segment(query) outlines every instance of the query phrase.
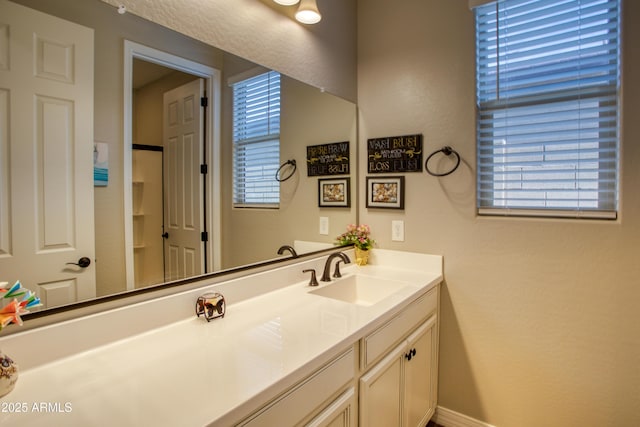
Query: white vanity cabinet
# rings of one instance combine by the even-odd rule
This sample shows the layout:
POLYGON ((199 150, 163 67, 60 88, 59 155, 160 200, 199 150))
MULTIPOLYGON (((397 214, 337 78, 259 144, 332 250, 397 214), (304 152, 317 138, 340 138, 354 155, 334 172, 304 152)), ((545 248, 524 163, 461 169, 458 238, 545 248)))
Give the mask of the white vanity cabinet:
MULTIPOLYGON (((65 425, 102 425, 135 426, 142 425, 299 427, 408 426, 425 425, 437 402, 438 298, 442 274, 442 256, 376 249, 368 266, 345 266, 343 274, 346 287, 342 294, 324 295, 307 286, 302 270, 312 268, 319 272, 327 262, 325 256, 297 261, 293 264, 221 282, 103 312, 0 337, 0 347, 21 364, 20 380, 9 396, 11 402, 71 402, 73 411, 62 414, 39 411, 8 414, 12 426, 54 425, 61 415, 65 425), (225 318, 210 322, 193 315, 194 301, 206 291, 221 292, 229 303, 225 318), (167 360, 184 360, 179 369, 166 370, 167 360), (180 410, 176 410, 174 398, 176 387, 183 393, 180 410), (95 334, 107 325, 136 325, 110 328, 108 334, 95 334), (339 299, 355 288, 358 298, 339 299), (32 352, 35 341, 46 351, 32 352), (386 295, 375 300, 383 287, 386 295), (173 345, 167 354, 167 342, 173 345)), ((340 287, 338 280, 323 287, 340 287)))
POLYGON ((424 426, 434 413, 437 401, 438 304, 439 286, 438 284, 383 324, 354 343, 350 348, 242 422, 240 426, 264 426, 363 427, 424 426))
POLYGON ((365 368, 372 366, 359 380, 359 420, 361 426, 373 427, 377 426, 386 427, 392 426, 415 427, 424 426, 434 413, 437 402, 437 361, 438 343, 437 288, 434 288, 399 315, 362 340, 363 355, 362 362, 365 368), (389 346, 378 363, 368 363, 368 357, 379 360, 380 342, 396 342, 399 336, 404 337, 396 346, 389 346), (405 334, 392 336, 399 329, 403 329, 405 334))
POLYGON ((349 425, 350 415, 354 413, 355 397, 348 399, 348 391, 328 404, 324 403, 354 381, 356 367, 355 348, 351 347, 291 389, 243 422, 238 426, 251 426, 270 427, 299 425, 312 414, 321 412, 309 425, 320 426, 354 426, 353 422, 349 425))

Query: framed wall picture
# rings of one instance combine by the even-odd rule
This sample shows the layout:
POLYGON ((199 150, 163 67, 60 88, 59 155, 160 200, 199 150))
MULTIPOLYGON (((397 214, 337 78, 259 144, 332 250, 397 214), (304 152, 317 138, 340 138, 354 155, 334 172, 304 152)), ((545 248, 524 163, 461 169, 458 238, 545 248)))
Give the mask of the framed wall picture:
POLYGON ((318 179, 318 193, 319 207, 350 207, 350 178, 327 179, 318 179))
POLYGON ((403 176, 366 177, 367 189, 367 195, 366 208, 379 208, 404 209, 404 185, 405 177, 403 176))

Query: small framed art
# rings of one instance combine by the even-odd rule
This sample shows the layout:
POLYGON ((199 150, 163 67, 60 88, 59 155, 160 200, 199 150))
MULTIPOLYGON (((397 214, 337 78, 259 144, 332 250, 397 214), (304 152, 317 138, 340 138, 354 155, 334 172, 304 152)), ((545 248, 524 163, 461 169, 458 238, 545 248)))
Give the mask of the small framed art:
POLYGON ((329 179, 318 179, 318 193, 319 207, 350 207, 350 178, 329 179))
POLYGON ((367 186, 367 195, 366 208, 379 208, 404 209, 404 186, 405 176, 376 176, 366 178, 367 186))

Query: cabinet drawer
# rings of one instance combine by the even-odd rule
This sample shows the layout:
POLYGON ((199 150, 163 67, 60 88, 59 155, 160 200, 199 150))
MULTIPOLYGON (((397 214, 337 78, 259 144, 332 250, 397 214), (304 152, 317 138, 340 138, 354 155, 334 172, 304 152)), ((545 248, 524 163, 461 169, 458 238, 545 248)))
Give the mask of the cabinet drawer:
POLYGON ((366 369, 390 349, 392 345, 398 342, 402 339, 415 327, 422 321, 436 311, 438 302, 438 286, 436 286, 409 306, 397 316, 361 340, 361 369, 366 369))
POLYGON ((245 426, 259 426, 294 425, 311 413, 354 378, 355 355, 352 347, 290 391, 240 425, 245 426))

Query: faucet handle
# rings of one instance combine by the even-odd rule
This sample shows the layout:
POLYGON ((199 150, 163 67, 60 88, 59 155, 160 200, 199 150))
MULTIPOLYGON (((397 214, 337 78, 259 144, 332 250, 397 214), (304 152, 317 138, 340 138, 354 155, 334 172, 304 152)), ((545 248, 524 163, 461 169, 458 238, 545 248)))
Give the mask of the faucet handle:
POLYGON ((303 273, 311 272, 311 278, 310 276, 309 286, 318 286, 319 284, 316 278, 316 274, 315 269, 307 269, 303 270, 303 273))
POLYGON ((339 267, 339 265, 342 261, 343 260, 338 260, 335 265, 335 267, 333 277, 336 278, 341 278, 342 276, 339 267))

